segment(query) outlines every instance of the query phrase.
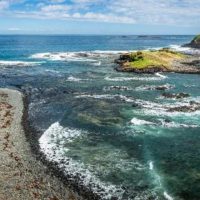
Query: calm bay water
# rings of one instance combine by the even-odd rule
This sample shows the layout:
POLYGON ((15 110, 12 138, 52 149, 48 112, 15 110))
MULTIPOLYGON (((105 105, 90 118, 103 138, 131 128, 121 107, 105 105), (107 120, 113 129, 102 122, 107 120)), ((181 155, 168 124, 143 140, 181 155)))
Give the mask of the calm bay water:
POLYGON ((177 112, 168 112, 169 108, 185 105, 189 105, 191 101, 200 102, 200 75, 167 74, 143 75, 116 72, 114 61, 119 55, 119 53, 133 50, 150 49, 169 47, 183 51, 189 51, 179 46, 191 40, 193 36, 157 36, 149 37, 127 36, 0 36, 0 87, 18 87, 30 97, 29 118, 31 125, 42 134, 38 136, 41 150, 50 161, 56 161, 66 174, 70 174, 72 178, 78 176, 80 177, 79 184, 89 188, 96 193, 103 199, 111 199, 115 197, 119 199, 142 199, 195 200, 200 199, 200 111, 187 113, 177 112), (167 92, 174 93, 184 92, 190 94, 188 98, 176 100, 162 98, 163 91, 156 90, 155 87, 164 85, 169 88, 167 92))

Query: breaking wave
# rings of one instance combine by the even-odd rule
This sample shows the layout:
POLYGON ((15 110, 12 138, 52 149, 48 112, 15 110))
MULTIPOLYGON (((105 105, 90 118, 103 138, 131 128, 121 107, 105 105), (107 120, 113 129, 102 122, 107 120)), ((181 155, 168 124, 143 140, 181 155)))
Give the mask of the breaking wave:
POLYGON ((65 152, 69 150, 66 148, 66 144, 71 142, 75 139, 87 133, 77 129, 65 128, 61 126, 59 122, 56 122, 49 127, 44 133, 39 140, 41 150, 46 156, 49 161, 57 162, 59 164, 59 168, 62 169, 65 174, 75 179, 78 175, 79 179, 79 184, 84 186, 90 189, 101 196, 101 199, 111 199, 112 197, 116 197, 121 200, 124 190, 116 186, 111 184, 107 184, 101 181, 88 169, 83 165, 85 164, 75 161, 68 157, 66 157, 65 152))
POLYGON ((99 95, 95 94, 89 95, 91 94, 82 94, 75 97, 78 98, 87 98, 102 99, 119 99, 126 102, 134 102, 134 99, 130 97, 127 97, 123 95, 115 95, 105 94, 99 95))
POLYGON ((155 76, 141 77, 136 77, 138 76, 132 77, 108 77, 110 76, 104 78, 106 79, 104 80, 117 82, 128 81, 135 81, 133 80, 140 81, 159 81, 167 78, 167 76, 165 76, 159 73, 156 73, 155 76))
POLYGON ((43 59, 53 61, 69 61, 88 62, 92 62, 95 66, 99 66, 101 65, 101 61, 98 61, 99 58, 104 58, 109 56, 113 56, 121 53, 125 53, 122 51, 84 51, 82 52, 55 52, 37 53, 32 55, 31 58, 36 59, 43 59))
POLYGON ((1 60, 0 62, 0 66, 7 67, 26 67, 39 65, 42 63, 40 62, 33 62, 19 61, 7 61, 1 60))
POLYGON ((149 121, 143 120, 137 118, 133 118, 131 121, 131 124, 136 125, 153 125, 154 123, 149 121))
POLYGON ((67 81, 71 82, 75 82, 88 81, 90 79, 83 79, 72 76, 69 76, 67 79, 67 81))
POLYGON ((195 54, 199 55, 200 54, 200 50, 188 47, 183 47, 179 45, 170 45, 170 47, 172 50, 184 53, 188 54, 197 55, 195 54))

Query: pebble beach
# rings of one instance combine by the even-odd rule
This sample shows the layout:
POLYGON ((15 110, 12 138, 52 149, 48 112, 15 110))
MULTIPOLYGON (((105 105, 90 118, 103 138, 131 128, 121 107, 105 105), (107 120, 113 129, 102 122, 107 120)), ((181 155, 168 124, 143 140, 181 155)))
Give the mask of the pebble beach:
POLYGON ((78 199, 74 193, 64 186, 62 182, 56 177, 51 174, 47 169, 40 161, 36 160, 36 157, 32 154, 31 149, 25 135, 23 128, 22 121, 24 109, 23 100, 23 94, 18 91, 9 89, 0 89, 0 155, 1 159, 0 166, 0 199, 5 200, 31 200, 35 199, 48 200, 74 200, 78 199))

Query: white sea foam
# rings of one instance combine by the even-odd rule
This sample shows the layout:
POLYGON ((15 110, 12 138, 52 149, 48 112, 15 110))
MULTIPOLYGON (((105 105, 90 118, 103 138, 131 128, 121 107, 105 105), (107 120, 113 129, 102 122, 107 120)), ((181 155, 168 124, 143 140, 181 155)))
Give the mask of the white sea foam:
POLYGON ((126 102, 134 102, 134 99, 130 97, 127 97, 123 95, 116 95, 104 94, 100 95, 94 94, 91 95, 87 94, 80 94, 82 95, 77 95, 76 98, 87 98, 102 99, 119 99, 126 102))
POLYGON ((96 62, 94 63, 99 62, 95 59, 93 59, 91 58, 95 56, 93 55, 88 53, 76 52, 78 53, 74 52, 61 52, 59 53, 38 53, 31 56, 31 58, 38 59, 44 59, 54 61, 73 61, 90 62, 96 62))
POLYGON ((159 120, 161 121, 161 125, 164 127, 171 128, 182 128, 180 127, 187 128, 195 128, 199 127, 199 125, 193 124, 188 124, 178 123, 173 121, 171 122, 167 122, 164 120, 159 120))
POLYGON ((92 62, 94 66, 99 66, 101 65, 101 61, 97 60, 100 58, 103 57, 113 56, 122 53, 124 53, 124 51, 83 51, 79 52, 55 52, 37 53, 32 55, 31 58, 38 59, 42 59, 54 61, 71 61, 88 62, 92 62))
POLYGON ((164 85, 142 85, 135 88, 136 91, 144 91, 148 90, 146 91, 151 90, 159 90, 159 86, 161 89, 162 87, 166 89, 164 90, 168 90, 171 89, 175 87, 174 85, 166 84, 164 85))
POLYGON ((166 200, 173 200, 173 198, 166 192, 164 187, 163 184, 163 177, 160 176, 160 175, 156 170, 154 166, 153 161, 150 160, 149 163, 149 168, 151 176, 153 176, 154 181, 157 186, 156 190, 157 188, 160 192, 163 191, 163 195, 166 200))
POLYGON ((151 125, 155 123, 149 121, 143 120, 137 118, 133 118, 131 121, 132 124, 135 125, 151 125))
POLYGON ((155 76, 151 76, 145 77, 146 76, 140 77, 142 76, 138 77, 140 76, 130 77, 108 77, 110 76, 106 77, 105 76, 105 80, 110 81, 120 82, 121 81, 135 81, 133 80, 140 81, 159 81, 167 78, 168 77, 161 74, 157 73, 156 72, 155 76))
POLYGON ((184 53, 191 54, 195 54, 200 55, 200 50, 188 47, 183 47, 179 45, 170 45, 170 48, 173 50, 184 53))
POLYGON ((59 72, 55 70, 48 69, 44 71, 46 71, 46 72, 59 73, 59 72))
POLYGON ((83 80, 84 79, 77 78, 73 76, 69 76, 67 80, 67 81, 74 82, 79 82, 83 80))
POLYGON ((152 170, 154 169, 153 161, 150 161, 149 164, 149 169, 152 170))
POLYGON ((190 105, 190 101, 195 99, 199 99, 199 97, 195 97, 197 98, 191 98, 186 100, 168 103, 159 103, 157 102, 147 101, 139 99, 135 99, 135 101, 134 102, 142 107, 143 108, 138 111, 137 110, 134 112, 142 112, 146 115, 153 115, 160 116, 164 115, 169 116, 176 116, 180 115, 189 116, 199 116, 200 114, 200 110, 199 110, 188 112, 175 111, 171 112, 169 110, 174 108, 186 106, 186 107, 189 106, 193 107, 190 105))
POLYGON ((41 62, 33 62, 19 61, 8 61, 0 60, 0 66, 11 67, 22 67, 35 66, 41 64, 41 62))
POLYGON ((172 197, 165 191, 163 194, 166 199, 167 200, 174 200, 173 197, 172 197))
POLYGON ((94 66, 101 66, 101 61, 93 63, 94 66))
POLYGON ((155 73, 155 75, 164 79, 165 79, 167 78, 168 77, 160 73, 155 73))
POLYGON ((96 193, 100 194, 103 200, 104 199, 111 199, 112 196, 116 196, 120 199, 122 199, 122 195, 124 191, 124 190, 119 187, 116 186, 111 184, 107 184, 99 180, 89 169, 84 166, 84 164, 77 161, 75 161, 70 158, 66 157, 65 152, 69 150, 67 149, 66 148, 66 143, 70 143, 71 142, 75 139, 82 136, 83 133, 83 135, 88 134, 82 131, 77 129, 65 128, 60 125, 61 124, 57 122, 53 124, 44 132, 44 133, 39 140, 39 142, 41 150, 46 156, 49 161, 57 162, 59 165, 60 169, 62 169, 64 173, 71 176, 73 178, 74 176, 74 178, 78 175, 80 179, 80 184, 90 188, 91 189, 96 193))

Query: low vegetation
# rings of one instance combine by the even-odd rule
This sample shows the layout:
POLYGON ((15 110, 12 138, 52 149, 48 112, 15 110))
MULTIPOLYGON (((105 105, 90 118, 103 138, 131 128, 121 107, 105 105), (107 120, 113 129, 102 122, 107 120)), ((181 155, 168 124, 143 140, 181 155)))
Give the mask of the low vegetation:
POLYGON ((179 60, 185 58, 185 55, 182 54, 177 52, 172 51, 168 49, 161 49, 163 50, 153 51, 141 51, 135 52, 130 54, 130 58, 129 67, 131 67, 137 69, 141 69, 154 67, 156 67, 154 66, 163 68, 170 69, 173 61, 175 60, 179 60))

